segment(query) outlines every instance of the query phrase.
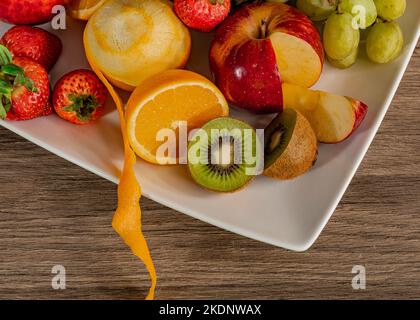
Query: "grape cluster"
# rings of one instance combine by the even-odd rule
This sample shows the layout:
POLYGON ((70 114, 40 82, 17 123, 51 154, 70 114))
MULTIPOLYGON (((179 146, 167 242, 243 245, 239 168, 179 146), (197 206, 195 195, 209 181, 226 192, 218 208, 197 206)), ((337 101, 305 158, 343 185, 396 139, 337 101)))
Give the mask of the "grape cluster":
POLYGON ((378 63, 387 63, 395 59, 400 53, 403 47, 404 41, 402 32, 398 22, 393 21, 404 14, 406 7, 406 0, 296 0, 296 7, 313 21, 321 24, 324 47, 328 59, 333 66, 344 69, 350 67, 356 62, 358 54, 360 42, 360 30, 364 30, 367 35, 366 42, 366 50, 368 58, 373 62, 378 63))

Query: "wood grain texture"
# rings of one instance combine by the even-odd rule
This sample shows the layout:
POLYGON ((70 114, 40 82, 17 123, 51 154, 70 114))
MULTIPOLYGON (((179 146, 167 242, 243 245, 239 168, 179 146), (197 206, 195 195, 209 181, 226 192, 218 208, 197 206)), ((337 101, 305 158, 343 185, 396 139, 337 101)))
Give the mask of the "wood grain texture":
MULTIPOLYGON (((305 253, 293 253, 227 232, 143 198, 144 228, 159 275, 157 299, 229 299, 340 298, 353 299, 376 298, 420 298, 420 132, 419 128, 420 108, 420 49, 418 45, 396 96, 369 151, 334 215, 313 247, 305 253), (367 270, 367 289, 363 291, 351 289, 352 265, 363 264, 367 270)), ((143 299, 150 284, 145 269, 130 253, 112 229, 110 223, 116 204, 116 186, 44 150, 0 127, 0 298, 5 299, 70 299, 143 299), (67 274, 67 290, 59 291, 51 289, 51 267, 57 264, 65 265, 67 274)))

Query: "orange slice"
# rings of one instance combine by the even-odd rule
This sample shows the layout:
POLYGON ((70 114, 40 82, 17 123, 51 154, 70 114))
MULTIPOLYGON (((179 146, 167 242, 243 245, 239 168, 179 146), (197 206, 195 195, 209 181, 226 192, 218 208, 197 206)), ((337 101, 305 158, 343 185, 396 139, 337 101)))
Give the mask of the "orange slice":
MULTIPOLYGON (((187 131, 200 127, 210 120, 222 116, 227 116, 229 112, 228 104, 219 89, 210 81, 201 75, 185 70, 168 70, 147 80, 133 92, 127 104, 126 115, 128 138, 133 149, 141 158, 152 163, 163 164, 162 160, 157 154, 157 150, 163 144, 157 137, 161 129, 173 129, 179 121, 186 121, 187 131)), ((178 154, 174 156, 166 154, 164 162, 177 163, 178 154)))
POLYGON ((189 31, 178 18, 175 14, 169 1, 165 0, 108 0, 92 15, 87 24, 84 32, 86 53, 94 59, 96 64, 112 84, 124 90, 132 91, 149 77, 166 70, 184 67, 190 55, 191 41, 189 31))
POLYGON ((101 7, 106 0, 73 0, 71 3, 69 8, 70 16, 75 19, 82 20, 88 20, 91 16, 97 9, 101 7))

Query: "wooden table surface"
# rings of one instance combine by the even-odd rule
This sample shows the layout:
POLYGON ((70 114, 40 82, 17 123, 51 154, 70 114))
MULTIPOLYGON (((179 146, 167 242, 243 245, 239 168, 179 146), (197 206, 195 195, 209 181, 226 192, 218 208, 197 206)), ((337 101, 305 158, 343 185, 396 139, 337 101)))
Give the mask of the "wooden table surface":
MULTIPOLYGON (((305 253, 294 253, 227 232, 165 207, 146 198, 142 199, 144 231, 149 243, 159 276, 157 299, 224 299, 345 298, 352 299, 375 298, 420 298, 420 126, 420 45, 416 50, 396 96, 374 141, 339 206, 314 246, 305 253), (353 276, 351 272, 353 265, 363 265, 366 269, 366 290, 354 290, 350 284, 353 276)), ((149 286, 148 276, 142 264, 135 259, 110 226, 117 200, 115 185, 56 156, 0 127, 0 299, 49 299, 143 299, 149 286), (53 290, 51 286, 51 267, 58 264, 66 268, 66 290, 53 290)))

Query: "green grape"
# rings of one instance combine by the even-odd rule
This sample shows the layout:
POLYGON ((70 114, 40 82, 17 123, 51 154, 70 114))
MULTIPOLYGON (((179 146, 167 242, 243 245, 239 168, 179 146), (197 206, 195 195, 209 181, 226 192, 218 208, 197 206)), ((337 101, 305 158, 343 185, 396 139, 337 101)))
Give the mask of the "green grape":
POLYGON ((297 0, 296 5, 297 8, 306 15, 313 21, 322 21, 328 19, 329 15, 336 11, 339 0, 297 0))
POLYGON ((402 49, 404 44, 404 40, 402 32, 400 27, 398 23, 394 21, 389 22, 381 22, 377 23, 373 26, 369 32, 368 37, 366 42, 366 46, 367 54, 370 60, 376 63, 387 63, 395 59, 400 53, 402 49))
POLYGON ((404 14, 406 7, 406 0, 374 0, 374 2, 376 6, 378 15, 383 19, 386 20, 394 20, 400 17, 404 14))
POLYGON ((329 57, 335 60, 341 60, 349 56, 354 48, 359 45, 360 37, 360 33, 358 29, 353 28, 352 23, 353 16, 346 12, 341 13, 335 13, 329 16, 324 27, 323 36, 324 47, 325 51, 329 57))
POLYGON ((373 0, 342 0, 339 6, 339 10, 347 12, 353 15, 354 19, 353 21, 358 25, 360 29, 365 29, 370 26, 376 21, 377 15, 377 10, 375 4, 373 0))
POLYGON ((336 60, 331 58, 327 56, 328 60, 332 66, 337 67, 335 68, 345 69, 350 67, 356 62, 358 54, 358 46, 356 46, 349 55, 345 58, 340 60, 336 60))

